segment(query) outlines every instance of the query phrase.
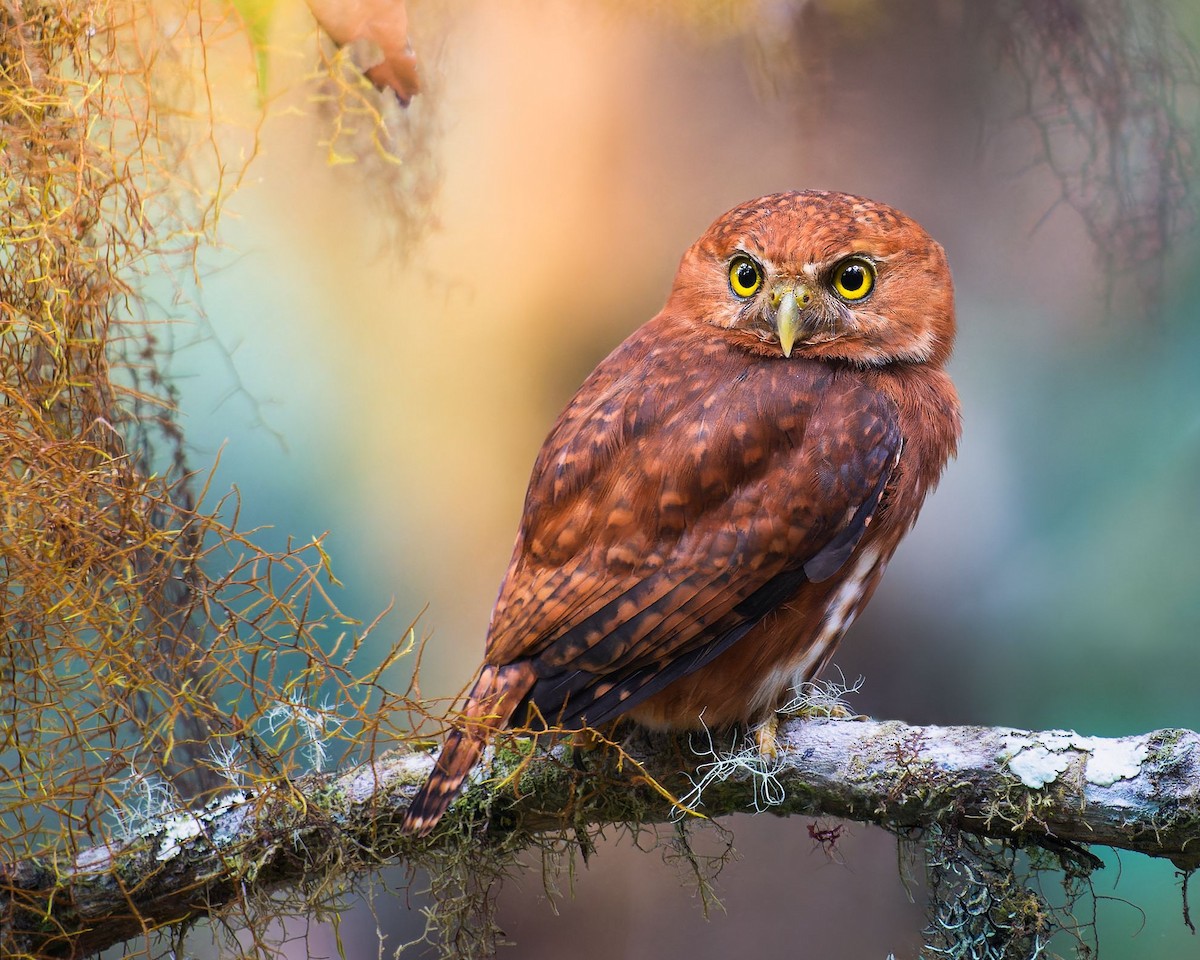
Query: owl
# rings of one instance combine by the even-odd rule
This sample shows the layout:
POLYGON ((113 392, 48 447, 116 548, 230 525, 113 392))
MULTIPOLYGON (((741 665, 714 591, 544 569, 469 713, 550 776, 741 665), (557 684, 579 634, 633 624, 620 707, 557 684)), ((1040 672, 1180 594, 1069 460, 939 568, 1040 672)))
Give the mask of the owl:
POLYGON ((657 730, 744 725, 758 729, 760 750, 773 751, 773 718, 794 687, 818 674, 873 593, 891 557, 956 448, 961 429, 958 398, 945 368, 955 337, 953 289, 944 250, 912 219, 885 204, 841 193, 808 191, 774 194, 746 202, 718 218, 683 256, 666 306, 595 368, 554 424, 533 468, 516 543, 489 625, 484 659, 463 711, 403 822, 407 833, 426 836, 442 817, 494 732, 505 727, 596 726, 623 715, 657 730))

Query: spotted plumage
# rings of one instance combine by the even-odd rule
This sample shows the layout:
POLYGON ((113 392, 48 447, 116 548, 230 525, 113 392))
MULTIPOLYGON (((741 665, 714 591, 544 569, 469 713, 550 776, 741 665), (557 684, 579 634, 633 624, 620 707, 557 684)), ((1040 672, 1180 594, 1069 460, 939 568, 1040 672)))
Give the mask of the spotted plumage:
POLYGON ((462 715, 429 780, 413 800, 404 827, 418 836, 430 832, 461 787, 492 731, 507 726, 600 724, 623 714, 658 729, 759 722, 771 716, 793 685, 817 674, 873 591, 888 561, 955 448, 960 427, 956 394, 943 368, 954 339, 953 293, 943 251, 916 223, 890 207, 841 193, 799 192, 760 197, 725 214, 685 253, 667 306, 596 367, 553 427, 535 464, 517 542, 490 623, 485 658, 462 715))

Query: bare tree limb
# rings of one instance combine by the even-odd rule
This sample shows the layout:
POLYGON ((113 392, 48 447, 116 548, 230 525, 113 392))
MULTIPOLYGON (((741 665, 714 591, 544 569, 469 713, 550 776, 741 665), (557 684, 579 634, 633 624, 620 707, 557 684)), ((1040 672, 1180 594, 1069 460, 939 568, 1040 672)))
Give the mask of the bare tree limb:
POLYGON ((150 930, 195 920, 250 895, 308 883, 337 869, 347 874, 392 860, 428 855, 472 829, 493 836, 559 830, 587 823, 658 822, 689 815, 664 794, 689 797, 695 809, 712 818, 759 807, 774 793, 771 813, 844 817, 907 832, 939 825, 972 834, 1059 849, 1095 843, 1169 859, 1185 871, 1200 865, 1200 735, 1182 729, 1116 739, 1084 737, 1063 731, 1027 732, 1000 728, 915 726, 869 720, 806 719, 780 724, 778 757, 773 761, 714 750, 709 739, 633 733, 620 750, 594 750, 585 755, 588 772, 565 758, 565 748, 532 752, 527 741, 501 746, 491 778, 472 785, 431 838, 419 842, 399 835, 398 825, 410 798, 433 765, 430 754, 395 752, 333 776, 317 775, 255 795, 237 791, 201 812, 167 817, 127 841, 93 847, 64 862, 49 856, 0 869, 0 955, 79 958, 150 930))

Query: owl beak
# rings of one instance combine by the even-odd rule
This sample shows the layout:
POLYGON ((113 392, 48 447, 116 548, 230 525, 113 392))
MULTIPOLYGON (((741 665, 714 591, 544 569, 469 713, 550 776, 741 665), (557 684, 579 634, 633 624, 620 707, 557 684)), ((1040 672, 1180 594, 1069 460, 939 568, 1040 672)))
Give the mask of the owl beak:
POLYGON ((813 297, 807 287, 801 285, 783 291, 781 296, 777 290, 774 298, 778 300, 774 318, 774 322, 783 355, 789 357, 798 338, 802 339, 801 335, 808 336, 810 332, 801 321, 800 311, 802 306, 807 306, 813 297))

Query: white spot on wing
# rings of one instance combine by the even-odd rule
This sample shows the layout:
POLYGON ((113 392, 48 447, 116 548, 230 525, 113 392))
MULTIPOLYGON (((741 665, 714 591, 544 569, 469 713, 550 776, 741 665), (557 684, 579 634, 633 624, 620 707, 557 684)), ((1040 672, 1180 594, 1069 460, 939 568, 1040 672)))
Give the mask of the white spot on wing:
POLYGON ((879 561, 880 555, 878 550, 866 550, 861 554, 853 567, 832 598, 824 619, 824 624, 816 646, 823 646, 831 642, 835 642, 853 621, 855 607, 862 596, 865 585, 879 561))
POLYGON ((820 632, 800 658, 774 668, 758 685, 752 701, 751 714, 776 706, 784 691, 798 686, 809 679, 811 672, 825 659, 831 645, 837 642, 853 621, 856 607, 861 599, 865 585, 880 561, 880 552, 876 549, 868 549, 861 554, 829 602, 820 632))

